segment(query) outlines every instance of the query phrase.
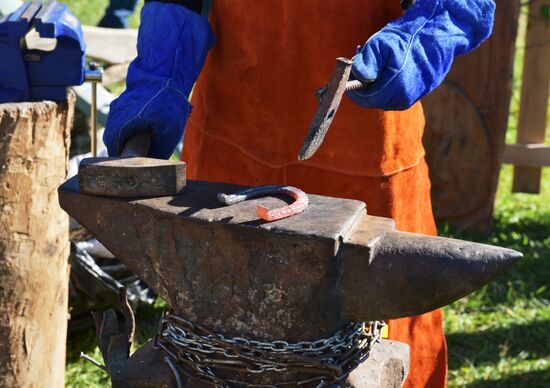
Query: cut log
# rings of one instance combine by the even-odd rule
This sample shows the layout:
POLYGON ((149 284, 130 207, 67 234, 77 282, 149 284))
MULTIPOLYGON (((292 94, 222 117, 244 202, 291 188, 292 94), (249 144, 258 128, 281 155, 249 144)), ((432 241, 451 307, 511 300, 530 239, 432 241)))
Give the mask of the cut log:
POLYGON ((69 269, 67 259, 69 254, 68 217, 58 206, 57 189, 66 176, 75 98, 71 92, 68 102, 62 103, 51 102, 0 104, 0 339, 0 387, 64 387, 64 379, 69 269))

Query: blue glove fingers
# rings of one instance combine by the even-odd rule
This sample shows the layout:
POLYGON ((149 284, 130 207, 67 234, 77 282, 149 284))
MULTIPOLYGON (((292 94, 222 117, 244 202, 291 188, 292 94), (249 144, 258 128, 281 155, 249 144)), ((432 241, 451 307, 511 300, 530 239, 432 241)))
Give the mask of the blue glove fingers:
POLYGON ((191 106, 185 98, 174 88, 167 88, 164 92, 157 97, 154 102, 148 105, 143 114, 144 117, 152 118, 147 122, 153 130, 153 133, 149 156, 154 158, 167 159, 170 157, 178 143, 182 138, 184 130, 191 108, 191 106), (169 122, 164 118, 170 117, 169 122), (177 112, 176 116, 173 112, 177 112))
MULTIPOLYGON (((125 115, 125 107, 118 105, 126 103, 132 104, 132 100, 117 99, 113 102, 109 116, 109 121, 120 122, 126 118, 127 121, 115 131, 106 129, 104 136, 104 141, 110 156, 120 155, 124 146, 130 137, 141 131, 152 130, 152 140, 148 156, 155 158, 168 159, 182 137, 184 128, 191 109, 189 102, 178 90, 168 86, 145 104, 142 111, 129 118, 125 115)), ((107 129, 115 127, 107 125, 107 129)))
POLYGON ((467 53, 478 45, 491 34, 495 6, 491 0, 418 0, 405 16, 389 24, 370 39, 354 58, 352 70, 353 77, 368 81, 377 79, 366 88, 348 93, 349 97, 360 106, 396 110, 403 110, 408 108, 439 85, 443 81, 451 66, 455 56, 467 53))

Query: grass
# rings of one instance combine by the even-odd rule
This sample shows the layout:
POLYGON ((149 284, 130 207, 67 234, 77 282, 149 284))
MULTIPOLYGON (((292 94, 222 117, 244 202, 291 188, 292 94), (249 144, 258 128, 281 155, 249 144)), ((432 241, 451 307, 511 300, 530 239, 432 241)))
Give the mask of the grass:
POLYGON ((524 259, 496 281, 477 292, 445 308, 445 328, 449 350, 449 386, 488 387, 535 387, 550 386, 550 286, 550 173, 549 169, 544 170, 542 195, 511 194, 512 167, 506 166, 502 170, 496 205, 495 222, 492 234, 488 238, 482 239, 476 236, 455 234, 448 230, 443 230, 442 234, 513 248, 524 253, 524 259))
MULTIPOLYGON (((477 292, 450 305, 445 308, 445 328, 449 350, 449 386, 478 388, 493 387, 550 387, 550 173, 550 169, 543 169, 541 195, 511 194, 512 166, 504 166, 501 172, 497 196, 493 230, 490 236, 483 237, 456 232, 444 226, 440 229, 440 234, 512 248, 523 252, 525 256, 521 262, 496 281, 477 292)), ((69 336, 67 362, 67 387, 105 387, 110 385, 107 375, 95 367, 79 359, 80 350, 101 361, 101 356, 95 345, 95 333, 91 330, 79 334, 69 336)), ((514 93, 512 99, 509 126, 506 136, 506 143, 515 143, 523 53, 519 43, 514 74, 514 93)), ((84 0, 68 0, 70 7, 85 24, 97 24, 108 0, 97 0, 92 3, 84 0)), ((140 345, 152 335, 160 314, 162 303, 158 302, 156 306, 143 309, 138 313, 138 332, 136 346, 140 345)), ((137 13, 130 22, 134 26, 138 25, 137 13)), ((525 23, 521 23, 520 36, 525 32, 525 23)), ((550 142, 550 129, 547 133, 547 142, 550 142)))

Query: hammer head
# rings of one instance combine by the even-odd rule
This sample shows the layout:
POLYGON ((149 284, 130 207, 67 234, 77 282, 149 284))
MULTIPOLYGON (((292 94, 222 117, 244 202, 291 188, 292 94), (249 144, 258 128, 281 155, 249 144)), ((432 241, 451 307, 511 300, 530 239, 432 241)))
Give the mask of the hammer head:
POLYGON ((303 160, 309 159, 317 150, 321 145, 325 136, 329 129, 344 94, 351 71, 352 61, 345 58, 338 58, 336 68, 329 83, 317 92, 320 101, 299 154, 298 159, 303 160))
POLYGON ((184 189, 186 182, 186 166, 184 162, 163 160, 143 157, 115 157, 111 158, 100 157, 96 158, 87 158, 82 160, 79 167, 78 178, 81 192, 88 195, 114 197, 153 197, 175 195, 184 189))

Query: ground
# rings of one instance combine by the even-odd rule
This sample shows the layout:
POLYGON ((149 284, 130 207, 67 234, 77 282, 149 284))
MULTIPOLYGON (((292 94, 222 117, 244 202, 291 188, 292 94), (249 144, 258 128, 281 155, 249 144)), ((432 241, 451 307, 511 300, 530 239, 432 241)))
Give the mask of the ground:
MULTIPOLYGON (((489 237, 466 235, 443 226, 439 229, 441 234, 512 248, 524 253, 525 259, 498 280, 479 291, 445 308, 445 328, 449 349, 449 387, 550 387, 550 169, 544 169, 541 195, 511 194, 512 168, 506 165, 501 172, 492 233, 489 237)), ((67 387, 108 387, 108 376, 94 366, 79 359, 81 350, 100 361, 101 357, 95 345, 94 333, 90 331, 69 336, 67 366, 67 387)), ((69 0, 70 7, 85 24, 96 24, 108 0, 97 1, 69 0)), ((506 143, 514 143, 518 109, 522 54, 522 46, 519 42, 514 77, 514 92, 506 143)), ((160 300, 155 308, 147 308, 140 312, 138 343, 152 336, 162 307, 160 300)), ((131 20, 134 27, 138 22, 137 15, 131 20)), ((546 140, 550 141, 550 129, 546 140)))

